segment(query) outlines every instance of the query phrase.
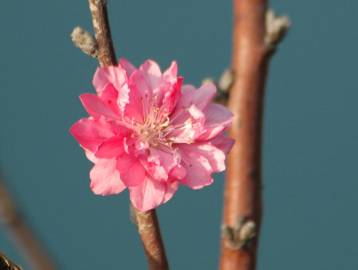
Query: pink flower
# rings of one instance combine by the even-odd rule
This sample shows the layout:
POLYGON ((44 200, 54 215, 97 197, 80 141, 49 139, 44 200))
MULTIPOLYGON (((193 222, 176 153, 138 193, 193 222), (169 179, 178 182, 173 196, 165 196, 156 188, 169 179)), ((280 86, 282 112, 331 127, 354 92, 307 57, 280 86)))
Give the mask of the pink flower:
POLYGON ((122 58, 117 66, 97 68, 93 81, 97 94, 84 94, 80 96, 81 102, 90 116, 79 120, 71 127, 70 132, 84 149, 87 156, 95 165, 90 172, 91 188, 95 194, 104 195, 118 194, 128 187, 132 204, 141 211, 150 210, 168 201, 178 189, 179 183, 194 189, 199 189, 213 183, 212 173, 224 171, 226 155, 234 142, 222 134, 231 123, 232 115, 225 107, 211 102, 216 92, 215 86, 209 82, 196 89, 190 85, 182 85, 183 78, 177 76, 177 65, 174 61, 163 74, 155 61, 147 60, 138 69, 122 58))

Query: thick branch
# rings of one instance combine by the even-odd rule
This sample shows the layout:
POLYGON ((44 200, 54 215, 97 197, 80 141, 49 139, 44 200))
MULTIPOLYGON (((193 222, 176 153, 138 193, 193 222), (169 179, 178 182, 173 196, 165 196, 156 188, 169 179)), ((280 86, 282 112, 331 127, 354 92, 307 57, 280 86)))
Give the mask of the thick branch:
POLYGON ((235 76, 233 85, 230 90, 228 107, 234 114, 233 124, 229 134, 236 142, 228 158, 227 177, 224 195, 224 207, 223 224, 224 232, 222 237, 220 266, 220 270, 255 270, 258 238, 261 221, 262 208, 261 189, 261 135, 264 91, 268 60, 273 46, 280 39, 273 35, 272 27, 267 32, 266 25, 266 0, 252 0, 248 1, 238 0, 233 0, 233 39, 232 68, 235 76), (254 229, 250 235, 255 235, 250 241, 233 243, 233 241, 242 241, 242 239, 231 235, 239 235, 243 227, 238 227, 238 220, 246 220, 251 223, 250 227, 254 229), (270 34, 271 39, 266 35, 270 34))
MULTIPOLYGON (((155 210, 148 211, 143 213, 135 210, 133 206, 134 219, 138 227, 138 231, 140 235, 147 258, 148 264, 148 269, 153 270, 168 270, 168 265, 164 247, 161 236, 160 229, 155 210)), ((98 49, 97 58, 102 66, 116 65, 116 60, 112 42, 108 20, 105 0, 89 0, 90 9, 92 16, 92 20, 98 49)))
POLYGON ((40 270, 50 270, 55 269, 54 263, 51 260, 49 255, 42 246, 40 242, 30 228, 23 219, 15 207, 14 203, 9 193, 6 189, 3 183, 0 182, 0 219, 5 225, 19 247, 23 252, 33 269, 40 270))

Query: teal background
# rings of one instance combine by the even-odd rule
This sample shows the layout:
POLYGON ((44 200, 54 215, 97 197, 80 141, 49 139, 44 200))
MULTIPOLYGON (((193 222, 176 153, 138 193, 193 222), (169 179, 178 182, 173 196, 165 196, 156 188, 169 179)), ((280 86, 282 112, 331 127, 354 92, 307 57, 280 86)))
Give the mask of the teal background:
MULTIPOLYGON (((267 89, 264 137, 264 195, 265 211, 259 254, 259 269, 319 270, 358 269, 357 164, 358 137, 357 116, 357 63, 358 33, 357 28, 358 2, 353 0, 331 1, 292 1, 274 0, 271 4, 279 14, 287 13, 293 22, 292 29, 274 57, 271 66, 267 89)), ((96 61, 86 56, 72 45, 69 35, 74 26, 79 25, 91 30, 91 24, 87 1, 72 1, 18 0, 1 2, 0 11, 0 167, 10 189, 16 196, 29 222, 60 263, 59 269, 145 269, 145 259, 135 228, 128 219, 128 194, 106 198, 94 196, 89 189, 88 172, 91 166, 68 131, 70 125, 85 114, 78 99, 79 93, 92 91, 91 78, 96 67, 96 61)), ((231 1, 211 0, 164 0, 150 1, 128 0, 108 0, 114 41, 117 53, 139 64, 146 58, 154 58, 165 68, 173 58, 178 60, 180 71, 186 81, 198 85, 202 78, 209 76, 217 78, 230 62, 231 38, 231 1)), ((217 269, 223 183, 223 176, 219 175, 212 186, 199 191, 182 188, 171 201, 159 209, 162 229, 172 269, 217 269)), ((0 249, 27 269, 26 264, 1 226, 0 235, 0 249)))

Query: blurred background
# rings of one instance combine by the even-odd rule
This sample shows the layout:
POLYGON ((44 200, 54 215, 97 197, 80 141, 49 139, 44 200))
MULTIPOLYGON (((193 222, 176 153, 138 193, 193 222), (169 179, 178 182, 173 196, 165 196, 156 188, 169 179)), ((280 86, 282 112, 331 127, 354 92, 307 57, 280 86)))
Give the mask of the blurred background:
MULTIPOLYGON (((326 270, 347 269, 358 269, 358 222, 357 207, 358 172, 357 79, 357 63, 358 33, 357 28, 358 2, 353 0, 333 1, 293 1, 273 0, 271 5, 279 15, 288 14, 293 22, 291 30, 274 57, 270 68, 265 106, 264 139, 264 196, 265 210, 259 252, 259 269, 322 269, 326 270)), ((111 197, 97 197, 90 192, 88 173, 91 165, 68 132, 70 125, 80 118, 86 115, 78 99, 80 93, 93 91, 91 80, 97 63, 72 45, 69 35, 76 24, 92 30, 87 1, 72 0, 2 1, 0 10, 1 52, 0 79, 0 167, 8 187, 16 198, 28 221, 60 264, 59 269, 146 269, 146 262, 135 227, 129 220, 127 193, 111 197)), ((117 56, 124 56, 138 65, 147 58, 154 58, 165 68, 173 58, 179 62, 180 72, 187 82, 198 86, 203 78, 209 76, 216 78, 230 65, 231 43, 231 1, 213 0, 150 1, 128 0, 109 0, 109 13, 117 56)), ((162 231, 172 269, 216 269, 218 264, 219 241, 224 177, 218 174, 214 185, 195 192, 183 187, 170 202, 159 208, 162 231)), ((0 227, 0 250, 28 270, 28 266, 7 235, 4 227, 0 227)))

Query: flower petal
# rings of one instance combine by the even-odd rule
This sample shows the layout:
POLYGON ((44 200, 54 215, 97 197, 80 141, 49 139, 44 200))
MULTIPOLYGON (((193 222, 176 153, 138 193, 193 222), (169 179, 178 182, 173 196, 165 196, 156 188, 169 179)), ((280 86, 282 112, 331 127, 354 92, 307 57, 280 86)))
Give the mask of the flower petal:
POLYGON ((202 135, 197 139, 200 140, 208 140, 213 138, 230 126, 232 122, 233 114, 225 107, 221 105, 217 104, 210 104, 203 111, 206 117, 205 126, 205 130, 202 135))
POLYGON ((210 169, 207 169, 211 172, 221 172, 225 170, 225 159, 226 157, 224 152, 220 149, 210 143, 194 143, 196 144, 186 145, 182 145, 180 146, 181 150, 183 150, 188 153, 194 154, 195 153, 194 157, 202 156, 203 157, 208 161, 210 165, 210 169))
POLYGON ((178 180, 182 179, 186 176, 187 172, 183 165, 178 165, 171 170, 169 175, 170 179, 174 179, 178 180))
POLYGON ((98 195, 104 195, 102 196, 108 195, 117 194, 124 190, 125 186, 121 180, 118 172, 116 168, 116 159, 98 159, 94 166, 90 172, 90 176, 91 180, 90 186, 93 192, 98 195))
POLYGON ((172 123, 174 127, 172 131, 168 134, 168 138, 175 143, 193 143, 197 137, 198 137, 202 134, 204 130, 205 116, 202 111, 199 110, 195 105, 191 105, 189 108, 184 111, 182 111, 172 118, 172 123))
POLYGON ((161 81, 162 74, 159 66, 155 61, 151 60, 146 60, 140 67, 139 69, 143 72, 144 77, 148 84, 150 88, 154 90, 154 89, 158 88, 159 85, 161 81))
POLYGON ((166 86, 167 91, 165 91, 163 97, 161 105, 163 113, 170 114, 173 110, 177 104, 180 99, 181 95, 182 95, 181 90, 183 79, 182 77, 178 77, 176 81, 172 85, 166 86))
POLYGON ((124 83, 126 82, 127 78, 126 74, 126 70, 119 65, 119 66, 98 67, 95 73, 93 80, 93 84, 96 90, 100 95, 109 82, 110 83, 119 91, 124 83))
POLYGON ((157 181, 166 181, 168 178, 168 174, 162 165, 158 163, 153 162, 146 160, 141 160, 141 162, 147 173, 150 177, 157 181))
POLYGON ((175 181, 171 183, 167 183, 164 197, 162 204, 163 204, 170 200, 178 189, 179 187, 179 182, 175 181))
POLYGON ((221 150, 226 154, 228 154, 233 146, 235 142, 236 141, 222 134, 221 134, 209 141, 213 144, 213 145, 221 150))
POLYGON ((171 172, 175 167, 180 165, 180 162, 178 154, 174 152, 170 152, 162 150, 163 149, 151 147, 149 150, 149 154, 146 161, 144 159, 142 163, 145 168, 148 174, 154 179, 158 181, 167 181, 168 177, 171 172))
POLYGON ((150 154, 149 158, 150 160, 155 162, 155 163, 163 165, 163 166, 167 172, 168 172, 177 165, 179 164, 178 156, 176 153, 172 152, 165 151, 159 148, 155 148, 153 147, 151 148, 150 149, 150 154))
POLYGON ((131 155, 124 154, 120 156, 119 156, 117 160, 117 169, 119 170, 120 176, 123 182, 124 182, 126 186, 136 186, 141 184, 144 180, 146 173, 144 168, 140 162, 137 158, 131 155))
POLYGON ((129 86, 130 90, 129 95, 129 102, 125 108, 125 116, 132 119, 135 119, 136 121, 143 122, 146 115, 152 108, 152 90, 145 79, 142 71, 138 70, 134 71, 129 79, 129 86))
POLYGON ((114 112, 119 115, 119 108, 117 104, 118 95, 118 91, 114 87, 112 84, 108 84, 104 89, 100 96, 99 96, 103 103, 114 112))
POLYGON ((163 74, 163 80, 167 81, 171 83, 175 83, 177 79, 178 67, 176 61, 172 61, 170 66, 169 67, 163 74))
POLYGON ((97 151, 99 145, 108 139, 115 135, 113 131, 112 126, 102 118, 97 119, 89 118, 83 118, 78 121, 70 127, 70 132, 83 148, 87 149, 93 152, 97 151))
POLYGON ((96 150, 95 156, 99 158, 113 158, 122 155, 124 152, 124 147, 123 136, 115 136, 104 142, 99 146, 97 152, 96 150))
POLYGON ((212 167, 208 159, 204 156, 198 151, 195 151, 195 147, 191 147, 188 149, 180 146, 180 151, 182 155, 183 160, 183 164, 188 172, 185 178, 180 182, 183 184, 188 186, 193 189, 199 189, 204 187, 213 183, 213 178, 212 180, 211 174, 213 171, 212 167))
POLYGON ((125 69, 126 72, 128 77, 136 70, 135 66, 129 61, 125 58, 120 58, 119 61, 119 63, 123 69, 125 69))
POLYGON ((95 94, 85 93, 87 94, 84 94, 80 95, 80 99, 84 107, 89 114, 95 118, 98 118, 102 116, 113 119, 119 119, 119 116, 112 110, 95 94))
MULTIPOLYGON (((129 187, 130 194, 130 198, 133 205, 139 210, 144 212, 152 209, 158 206, 163 203, 165 194, 166 192, 166 188, 165 184, 151 179, 147 176, 142 183, 143 184, 133 187, 129 187)), ((171 194, 169 192, 168 196, 169 198, 171 194)))
POLYGON ((184 85, 182 88, 182 95, 178 103, 177 108, 179 110, 187 108, 194 104, 195 106, 201 110, 203 110, 211 101, 212 100, 216 93, 216 86, 212 83, 205 83, 198 89, 194 89, 196 88, 191 85, 184 85))

